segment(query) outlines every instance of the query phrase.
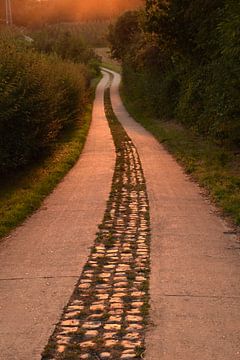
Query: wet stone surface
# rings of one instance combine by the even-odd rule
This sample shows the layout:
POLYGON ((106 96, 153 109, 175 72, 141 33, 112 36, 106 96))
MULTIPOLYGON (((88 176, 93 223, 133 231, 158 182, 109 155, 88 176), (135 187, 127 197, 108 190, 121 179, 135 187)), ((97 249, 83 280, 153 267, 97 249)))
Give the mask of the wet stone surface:
POLYGON ((117 155, 115 171, 111 191, 103 221, 99 227, 99 231, 90 255, 81 275, 80 279, 59 323, 49 341, 42 356, 42 360, 53 359, 101 359, 110 359, 114 360, 127 359, 142 359, 144 354, 144 335, 147 317, 149 298, 148 288, 150 261, 149 247, 150 237, 149 209, 145 181, 139 157, 136 149, 119 123, 116 121, 109 102, 109 93, 105 94, 105 108, 115 143, 117 155))

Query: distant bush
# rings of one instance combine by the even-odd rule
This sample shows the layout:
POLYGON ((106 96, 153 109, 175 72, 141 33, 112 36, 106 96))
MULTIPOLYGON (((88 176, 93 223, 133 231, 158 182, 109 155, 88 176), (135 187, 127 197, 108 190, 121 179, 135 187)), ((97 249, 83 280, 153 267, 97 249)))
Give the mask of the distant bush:
POLYGON ((108 45, 107 37, 108 29, 110 24, 110 20, 94 20, 96 21, 91 21, 81 22, 74 25, 73 24, 75 31, 76 31, 80 34, 83 39, 85 43, 92 47, 107 47, 108 45))
POLYGON ((87 64, 92 71, 99 74, 100 70, 99 68, 100 60, 91 47, 90 48, 91 44, 89 44, 88 39, 84 39, 81 31, 79 26, 72 25, 68 24, 59 24, 55 25, 49 25, 44 27, 40 30, 33 32, 32 36, 34 40, 33 45, 36 50, 48 54, 56 54, 64 60, 69 60, 76 63, 82 63, 87 64))
POLYGON ((56 139, 62 129, 75 121, 83 110, 87 100, 87 93, 90 76, 87 66, 82 64, 75 64, 68 61, 63 61, 55 55, 49 56, 40 54, 26 46, 24 43, 2 32, 0 38, 0 156, 0 169, 1 173, 24 166, 37 157, 56 139))

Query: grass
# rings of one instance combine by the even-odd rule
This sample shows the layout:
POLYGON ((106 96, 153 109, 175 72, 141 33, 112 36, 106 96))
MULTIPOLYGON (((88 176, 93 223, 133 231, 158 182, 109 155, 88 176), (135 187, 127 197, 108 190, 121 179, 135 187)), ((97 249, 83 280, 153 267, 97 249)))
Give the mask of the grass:
POLYGON ((100 56, 100 57, 102 61, 102 67, 104 67, 110 70, 114 71, 118 73, 121 73, 122 69, 121 68, 121 64, 117 61, 111 58, 110 55, 110 50, 107 48, 95 48, 95 51, 98 56, 100 56))
POLYGON ((142 108, 140 99, 131 99, 126 88, 122 85, 121 90, 121 97, 129 113, 150 132, 155 136, 155 137, 183 166, 186 172, 194 178, 200 185, 206 189, 211 198, 220 208, 236 225, 240 225, 240 155, 229 149, 223 148, 211 142, 198 136, 188 129, 184 128, 174 121, 165 121, 156 119, 142 108))
MULTIPOLYGON (((93 95, 91 96, 91 103, 87 107, 84 114, 76 125, 64 132, 55 145, 50 155, 44 157, 37 163, 17 173, 12 174, 7 178, 0 179, 0 238, 8 235, 10 231, 20 224, 30 215, 39 208, 46 196, 49 195, 56 186, 63 178, 76 162, 82 150, 89 130, 91 119, 93 95)), ((94 94, 99 78, 92 83, 92 93, 94 94)))

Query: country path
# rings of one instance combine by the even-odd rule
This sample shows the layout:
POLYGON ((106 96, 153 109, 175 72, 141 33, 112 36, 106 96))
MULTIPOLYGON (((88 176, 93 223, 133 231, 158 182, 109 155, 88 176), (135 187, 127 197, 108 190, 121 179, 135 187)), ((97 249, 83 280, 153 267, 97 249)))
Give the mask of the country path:
POLYGON ((45 346, 43 359, 97 360, 141 359, 143 354, 147 360, 231 360, 239 359, 240 328, 239 249, 235 236, 225 222, 215 214, 214 209, 201 195, 198 186, 189 180, 181 168, 154 138, 128 115, 122 104, 119 94, 120 76, 112 71, 111 93, 104 89, 109 79, 106 72, 97 90, 92 123, 87 143, 77 164, 37 212, 0 245, 0 319, 1 325, 0 360, 38 360, 45 346), (146 318, 149 301, 151 305, 150 322, 146 330, 146 318), (149 299, 149 277, 150 263, 151 267, 149 299), (103 94, 105 99, 105 118, 103 103, 103 94))
POLYGON ((141 161, 146 181, 150 210, 151 236, 151 264, 150 295, 151 299, 150 324, 146 338, 146 360, 235 360, 240 359, 240 249, 238 239, 229 226, 217 215, 215 210, 201 194, 199 187, 191 181, 172 157, 152 136, 129 116, 122 104, 119 94, 120 75, 112 72, 114 78, 111 93, 113 110, 137 148, 141 161))
POLYGON ((105 75, 97 89, 93 112, 93 119, 86 144, 78 162, 50 196, 45 201, 42 207, 37 212, 0 244, 0 360, 38 360, 54 328, 54 324, 58 322, 64 307, 69 300, 76 282, 86 261, 97 230, 97 225, 101 222, 110 190, 115 161, 115 151, 110 131, 105 118, 103 100, 103 91, 109 78, 105 75))

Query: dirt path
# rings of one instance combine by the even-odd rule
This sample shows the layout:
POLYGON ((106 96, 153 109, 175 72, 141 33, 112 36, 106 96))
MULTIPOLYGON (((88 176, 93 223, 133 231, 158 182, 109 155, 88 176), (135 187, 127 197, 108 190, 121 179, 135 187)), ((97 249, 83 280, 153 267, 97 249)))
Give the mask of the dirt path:
POLYGON ((63 307, 67 304, 84 265, 97 230, 97 225, 101 222, 110 190, 115 161, 115 150, 105 116, 103 102, 103 91, 109 77, 105 76, 98 87, 93 113, 93 120, 85 147, 79 161, 53 193, 44 203, 40 210, 30 218, 0 245, 0 360, 39 360, 41 353, 62 313, 63 307))
POLYGON ((123 125, 136 146, 140 156, 147 184, 152 234, 151 240, 151 322, 146 341, 147 348, 146 355, 146 360, 227 360, 240 359, 240 257, 239 244, 235 236, 224 222, 216 214, 213 207, 201 196, 199 187, 189 180, 175 160, 159 145, 155 139, 129 116, 123 106, 119 96, 120 75, 114 74, 114 80, 111 92, 112 103, 114 112, 123 125))

